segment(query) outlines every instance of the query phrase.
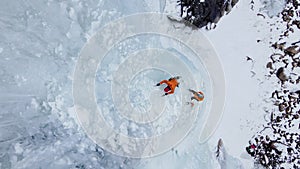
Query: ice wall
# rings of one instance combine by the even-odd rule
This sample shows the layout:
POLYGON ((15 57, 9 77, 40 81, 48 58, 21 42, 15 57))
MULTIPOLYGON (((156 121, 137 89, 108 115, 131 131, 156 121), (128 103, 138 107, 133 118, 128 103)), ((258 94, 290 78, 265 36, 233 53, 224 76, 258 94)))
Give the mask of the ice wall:
POLYGON ((32 0, 16 1, 2 0, 0 4, 1 11, 0 20, 0 101, 0 169, 20 168, 132 168, 135 160, 131 160, 110 154, 93 143, 76 124, 73 117, 74 113, 72 99, 72 73, 80 50, 88 38, 104 24, 121 16, 149 10, 144 1, 133 1, 129 3, 122 1, 98 1, 94 0, 88 1, 46 1, 32 0))

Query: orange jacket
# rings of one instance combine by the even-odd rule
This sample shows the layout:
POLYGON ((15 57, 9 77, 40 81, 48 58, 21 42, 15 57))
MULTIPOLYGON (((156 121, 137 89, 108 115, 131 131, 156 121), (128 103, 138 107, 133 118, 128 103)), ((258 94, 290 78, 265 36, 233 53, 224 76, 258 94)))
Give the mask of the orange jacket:
POLYGON ((168 85, 171 89, 172 90, 167 93, 169 94, 173 94, 175 90, 176 86, 177 87, 179 83, 178 82, 174 77, 173 79, 169 80, 164 80, 159 83, 162 84, 164 83, 168 85))
POLYGON ((198 97, 200 96, 195 93, 194 92, 194 96, 197 100, 198 101, 203 101, 204 100, 204 95, 201 91, 197 92, 203 96, 203 97, 198 97))

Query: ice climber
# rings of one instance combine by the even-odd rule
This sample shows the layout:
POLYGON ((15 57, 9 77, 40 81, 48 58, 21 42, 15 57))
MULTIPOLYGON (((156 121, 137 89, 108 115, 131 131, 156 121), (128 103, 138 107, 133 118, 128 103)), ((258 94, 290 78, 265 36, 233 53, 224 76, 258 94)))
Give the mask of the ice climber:
POLYGON ((194 105, 193 100, 195 100, 199 102, 199 101, 203 101, 204 99, 204 95, 201 91, 197 92, 191 89, 189 89, 190 93, 191 91, 193 95, 191 98, 191 102, 187 102, 187 104, 191 104, 192 108, 194 105))
POLYGON ((163 80, 159 83, 155 85, 158 86, 159 86, 165 83, 167 85, 164 89, 165 94, 162 96, 170 95, 168 94, 173 94, 175 92, 175 88, 178 87, 179 87, 179 83, 178 81, 180 78, 180 76, 175 76, 177 77, 173 77, 168 80, 163 80))

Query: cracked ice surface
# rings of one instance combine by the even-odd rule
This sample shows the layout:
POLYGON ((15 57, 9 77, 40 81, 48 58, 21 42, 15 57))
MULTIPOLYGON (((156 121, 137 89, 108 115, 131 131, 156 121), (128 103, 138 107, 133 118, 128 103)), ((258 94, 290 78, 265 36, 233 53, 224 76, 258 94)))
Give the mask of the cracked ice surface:
POLYGON ((123 158, 110 154, 93 143, 79 128, 75 122, 75 117, 72 100, 72 73, 80 50, 88 38, 104 24, 121 16, 148 10, 143 1, 132 2, 134 6, 127 3, 112 1, 26 1, 12 1, 4 0, 0 2, 1 7, 0 26, 1 31, 0 54, 0 94, 0 165, 0 169, 20 168, 132 168, 137 160, 123 158))

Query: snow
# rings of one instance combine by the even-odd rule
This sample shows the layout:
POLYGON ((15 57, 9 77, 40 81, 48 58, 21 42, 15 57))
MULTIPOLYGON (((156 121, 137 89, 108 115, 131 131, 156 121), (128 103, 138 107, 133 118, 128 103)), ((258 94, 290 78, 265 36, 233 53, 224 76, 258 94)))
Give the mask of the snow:
POLYGON ((278 16, 279 12, 280 14, 281 12, 284 8, 286 4, 286 0, 261 0, 261 2, 263 5, 263 6, 260 10, 260 11, 268 14, 270 18, 271 17, 278 16))
MULTIPOLYGON (((118 156, 100 147, 94 143, 81 127, 72 94, 72 85, 74 72, 80 51, 87 41, 105 25, 121 17, 143 12, 164 12, 171 15, 178 15, 176 1, 172 0, 161 1, 139 0, 126 1, 114 0, 65 1, 51 0, 45 1, 31 0, 17 1, 1 0, 0 5, 0 39, 0 111, 0 169, 17 168, 138 168, 142 169, 163 168, 181 169, 208 168, 239 168, 254 168, 253 162, 245 153, 245 147, 251 137, 263 123, 263 100, 268 93, 264 91, 271 85, 264 82, 266 57, 272 52, 269 48, 268 39, 271 34, 265 21, 256 16, 256 12, 250 10, 249 1, 240 1, 228 15, 223 17, 217 25, 216 29, 210 31, 198 30, 207 37, 217 52, 224 71, 226 83, 226 97, 223 115, 217 129, 208 142, 200 143, 199 138, 209 111, 198 111, 198 119, 188 136, 165 153, 151 158, 137 159, 118 156), (217 161, 214 153, 217 142, 221 137, 224 143, 223 156, 225 160, 217 161), (246 62, 246 56, 252 57, 254 62, 246 62), (256 39, 261 39, 263 43, 256 43, 256 39), (250 71, 257 73, 253 77, 250 71)), ((208 94, 204 102, 200 103, 200 110, 209 109, 210 91, 210 85, 205 65, 194 64, 179 53, 183 53, 191 57, 193 53, 179 43, 171 40, 167 37, 149 35, 145 35, 125 40, 108 53, 96 75, 96 86, 95 91, 98 105, 106 120, 116 130, 125 135, 129 135, 140 138, 144 138, 154 135, 161 135, 172 129, 172 124, 177 121, 182 112, 178 111, 178 107, 182 106, 181 94, 190 98, 190 94, 183 90, 190 87, 189 79, 184 81, 173 97, 160 97, 163 87, 153 87, 158 81, 169 77, 180 70, 172 69, 168 72, 148 70, 138 73, 129 82, 128 99, 138 112, 145 114, 154 111, 159 118, 149 119, 155 122, 151 125, 143 124, 138 124, 129 120, 120 118, 111 103, 110 81, 114 76, 113 72, 119 68, 119 63, 126 62, 128 55, 136 50, 146 48, 159 48, 168 50, 168 54, 176 56, 180 62, 173 59, 172 63, 183 63, 188 66, 195 75, 199 85, 196 89, 201 89, 208 94)), ((267 11, 270 16, 275 16, 282 7, 284 1, 271 1, 276 5, 268 4, 259 11, 267 11)), ((141 116, 132 116, 125 114, 128 118, 138 118, 141 116)), ((136 53, 135 58, 142 54, 152 54, 150 53, 136 53)), ((127 152, 132 147, 125 147, 127 152)), ((120 138, 119 142, 127 141, 120 138)), ((149 63, 156 61, 148 59, 149 63)), ((190 108, 183 113, 189 113, 190 108)), ((121 80, 127 79, 125 75, 121 80)), ((163 143, 168 145, 168 140, 163 143)), ((166 59, 161 61, 165 63, 166 59)))

